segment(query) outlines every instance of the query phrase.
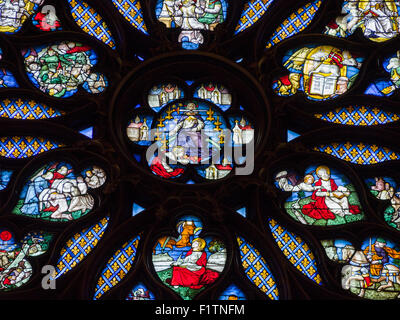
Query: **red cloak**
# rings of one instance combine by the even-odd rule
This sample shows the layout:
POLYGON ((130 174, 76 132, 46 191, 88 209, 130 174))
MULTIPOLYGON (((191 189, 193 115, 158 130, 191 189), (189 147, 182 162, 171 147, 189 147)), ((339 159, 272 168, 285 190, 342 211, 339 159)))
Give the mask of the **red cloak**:
MULTIPOLYGON (((315 190, 310 198, 316 202, 311 202, 303 206, 302 211, 303 214, 318 220, 321 219, 329 220, 330 219, 334 220, 336 218, 334 214, 330 211, 325 202, 325 197, 321 197, 316 195, 316 191, 315 190)), ((352 214, 360 214, 360 208, 356 205, 349 205, 349 209, 352 214)), ((330 179, 331 191, 337 191, 338 187, 333 179, 330 179)), ((320 178, 315 184, 315 186, 321 186, 322 182, 320 178)), ((321 191, 326 192, 326 189, 321 189, 321 191)))
MULTIPOLYGON (((219 273, 205 268, 207 261, 207 256, 204 251, 201 256, 197 261, 196 264, 202 267, 196 271, 191 271, 185 268, 177 266, 173 266, 173 271, 172 278, 170 284, 173 286, 178 286, 189 287, 193 289, 201 289, 204 285, 212 283, 219 277, 219 273)), ((192 254, 192 248, 186 255, 186 257, 192 254)))

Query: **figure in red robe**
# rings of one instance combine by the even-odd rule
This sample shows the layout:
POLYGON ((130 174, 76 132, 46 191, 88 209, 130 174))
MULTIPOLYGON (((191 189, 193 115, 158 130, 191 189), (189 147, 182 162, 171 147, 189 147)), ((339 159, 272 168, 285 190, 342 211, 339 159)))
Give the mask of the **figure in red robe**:
POLYGON ((199 238, 192 240, 192 248, 186 255, 184 259, 179 258, 174 264, 172 278, 165 281, 176 288, 180 286, 187 287, 194 289, 201 289, 204 285, 213 283, 219 277, 219 273, 215 271, 206 268, 207 260, 207 256, 204 250, 206 243, 204 239, 199 238))
POLYGON ((302 207, 302 212, 303 214, 315 219, 319 219, 332 220, 336 218, 336 215, 343 217, 347 215, 359 214, 361 211, 358 205, 350 205, 348 199, 350 195, 350 190, 343 186, 338 186, 330 176, 330 169, 325 166, 321 166, 316 169, 316 174, 319 179, 314 185, 314 190, 311 197, 314 202, 307 204, 302 207))

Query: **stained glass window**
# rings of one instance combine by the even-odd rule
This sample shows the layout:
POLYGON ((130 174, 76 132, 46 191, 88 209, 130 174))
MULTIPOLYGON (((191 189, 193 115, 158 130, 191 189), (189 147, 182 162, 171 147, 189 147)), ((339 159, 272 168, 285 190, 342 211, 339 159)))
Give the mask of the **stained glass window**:
POLYGON ((158 301, 234 301, 238 306, 254 299, 274 304, 278 300, 314 300, 318 299, 391 300, 400 298, 400 173, 399 89, 400 85, 399 0, 105 0, 0 0, 0 299, 120 300, 129 306, 139 300, 158 301))

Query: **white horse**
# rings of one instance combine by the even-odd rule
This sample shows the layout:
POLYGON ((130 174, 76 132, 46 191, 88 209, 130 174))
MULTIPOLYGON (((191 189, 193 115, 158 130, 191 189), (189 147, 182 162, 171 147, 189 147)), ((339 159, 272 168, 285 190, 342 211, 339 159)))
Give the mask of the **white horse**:
POLYGON ((342 279, 342 288, 348 290, 352 287, 356 287, 360 288, 360 292, 357 296, 364 297, 365 293, 363 273, 361 270, 364 268, 369 268, 370 265, 365 255, 362 251, 357 251, 351 246, 346 245, 342 250, 342 260, 348 262, 349 264, 344 266, 341 273, 342 279))
MULTIPOLYGON (((364 279, 362 275, 367 270, 361 270, 365 268, 369 269, 370 263, 365 255, 363 251, 356 251, 353 247, 349 246, 345 246, 342 250, 342 256, 344 261, 348 261, 349 264, 344 266, 342 269, 342 287, 348 291, 351 287, 360 288, 360 292, 357 296, 364 297, 365 293, 364 279)), ((386 264, 383 268, 381 273, 381 277, 377 279, 372 279, 370 280, 375 283, 388 282, 384 285, 381 284, 377 289, 378 292, 388 288, 393 288, 395 283, 400 284, 400 269, 396 266, 390 264, 386 264)), ((400 294, 396 298, 400 298, 400 294)))

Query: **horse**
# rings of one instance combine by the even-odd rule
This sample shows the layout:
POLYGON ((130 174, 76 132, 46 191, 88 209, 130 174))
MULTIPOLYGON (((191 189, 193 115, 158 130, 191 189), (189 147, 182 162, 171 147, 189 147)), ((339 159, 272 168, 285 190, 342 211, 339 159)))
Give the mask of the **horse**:
POLYGON ((348 290, 352 287, 359 287, 360 289, 359 297, 364 297, 365 293, 364 280, 362 273, 364 272, 360 271, 364 268, 369 268, 370 265, 365 255, 362 251, 357 251, 351 246, 347 245, 342 248, 342 260, 348 262, 349 264, 344 266, 341 271, 342 283, 342 289, 348 290), (351 282, 356 282, 356 285, 351 286, 351 282))
MULTIPOLYGON (((348 261, 349 264, 344 266, 342 269, 342 287, 348 291, 351 287, 359 287, 360 289, 359 297, 364 297, 365 293, 364 279, 362 275, 364 273, 361 269, 365 268, 369 269, 370 263, 365 255, 363 251, 356 251, 353 247, 349 246, 345 246, 342 250, 342 257, 344 261, 348 261), (360 285, 351 286, 351 281, 358 281, 360 285)), ((385 289, 394 287, 394 283, 400 284, 400 270, 397 266, 390 264, 385 264, 382 270, 381 275, 378 279, 371 278, 371 282, 375 283, 379 283, 380 285, 376 290, 380 292, 385 289), (384 281, 388 282, 384 286, 380 283, 384 281)), ((396 298, 400 298, 400 294, 396 298)))

